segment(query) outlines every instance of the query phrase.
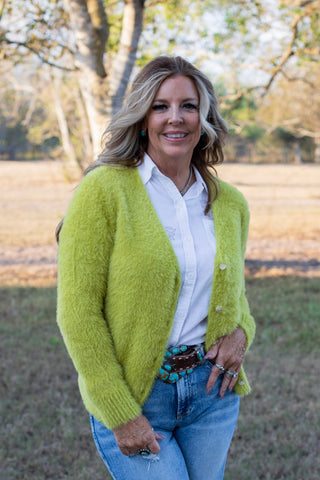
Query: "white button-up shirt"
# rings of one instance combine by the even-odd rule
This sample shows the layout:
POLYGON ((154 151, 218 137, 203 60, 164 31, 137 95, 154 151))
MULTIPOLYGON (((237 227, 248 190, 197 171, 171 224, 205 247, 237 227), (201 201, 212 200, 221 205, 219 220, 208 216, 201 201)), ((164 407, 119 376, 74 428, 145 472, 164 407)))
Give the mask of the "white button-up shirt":
POLYGON ((207 200, 207 191, 206 186, 199 172, 194 168, 196 180, 183 197, 171 179, 162 174, 149 156, 145 154, 144 161, 138 168, 141 177, 154 208, 171 242, 179 263, 182 283, 172 329, 167 346, 186 345, 192 345, 204 342, 207 324, 207 316, 212 290, 212 285, 216 247, 216 241, 213 218, 211 212, 205 216, 204 211, 207 200))

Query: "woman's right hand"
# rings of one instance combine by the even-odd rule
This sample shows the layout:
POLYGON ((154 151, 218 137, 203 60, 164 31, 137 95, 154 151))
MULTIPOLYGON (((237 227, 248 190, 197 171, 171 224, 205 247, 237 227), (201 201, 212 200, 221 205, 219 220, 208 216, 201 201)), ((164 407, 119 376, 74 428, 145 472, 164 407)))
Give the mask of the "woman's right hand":
POLYGON ((134 419, 117 427, 113 431, 114 435, 120 450, 125 455, 136 455, 140 449, 148 449, 151 453, 156 454, 161 450, 157 440, 164 438, 164 436, 154 431, 151 426, 148 420, 143 414, 134 419))

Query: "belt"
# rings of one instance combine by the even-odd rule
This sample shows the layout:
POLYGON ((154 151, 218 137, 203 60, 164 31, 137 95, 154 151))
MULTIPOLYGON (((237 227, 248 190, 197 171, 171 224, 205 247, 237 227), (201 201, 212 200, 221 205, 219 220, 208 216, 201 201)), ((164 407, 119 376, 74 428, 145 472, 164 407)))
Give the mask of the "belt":
POLYGON ((158 373, 158 377, 163 381, 167 383, 176 383, 179 379, 192 372, 195 367, 204 363, 203 344, 188 346, 184 345, 177 347, 172 347, 166 351, 163 362, 158 373))

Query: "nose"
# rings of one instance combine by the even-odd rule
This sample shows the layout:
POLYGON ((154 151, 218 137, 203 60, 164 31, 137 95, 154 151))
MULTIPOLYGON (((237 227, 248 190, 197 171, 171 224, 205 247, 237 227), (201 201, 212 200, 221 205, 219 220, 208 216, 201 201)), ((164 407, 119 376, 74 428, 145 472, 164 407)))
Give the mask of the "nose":
POLYGON ((183 120, 179 106, 172 106, 170 110, 170 115, 169 120, 168 120, 170 124, 178 124, 182 122, 183 120))

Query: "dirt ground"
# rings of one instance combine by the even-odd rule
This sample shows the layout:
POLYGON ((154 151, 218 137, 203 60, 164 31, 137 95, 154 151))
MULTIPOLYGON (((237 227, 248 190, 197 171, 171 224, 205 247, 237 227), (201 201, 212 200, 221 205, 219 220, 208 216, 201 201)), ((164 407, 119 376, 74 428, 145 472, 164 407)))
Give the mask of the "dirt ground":
MULTIPOLYGON (((234 184, 246 197, 249 203, 251 214, 251 220, 246 259, 246 271, 249 276, 259 277, 285 275, 320 276, 320 165, 266 165, 232 164, 226 163, 217 168, 219 177, 234 184)), ((68 183, 65 177, 62 163, 55 161, 24 162, 0 161, 0 285, 24 285, 45 286, 54 285, 56 281, 56 261, 57 249, 54 237, 55 227, 64 214, 73 193, 76 183, 68 183)))

